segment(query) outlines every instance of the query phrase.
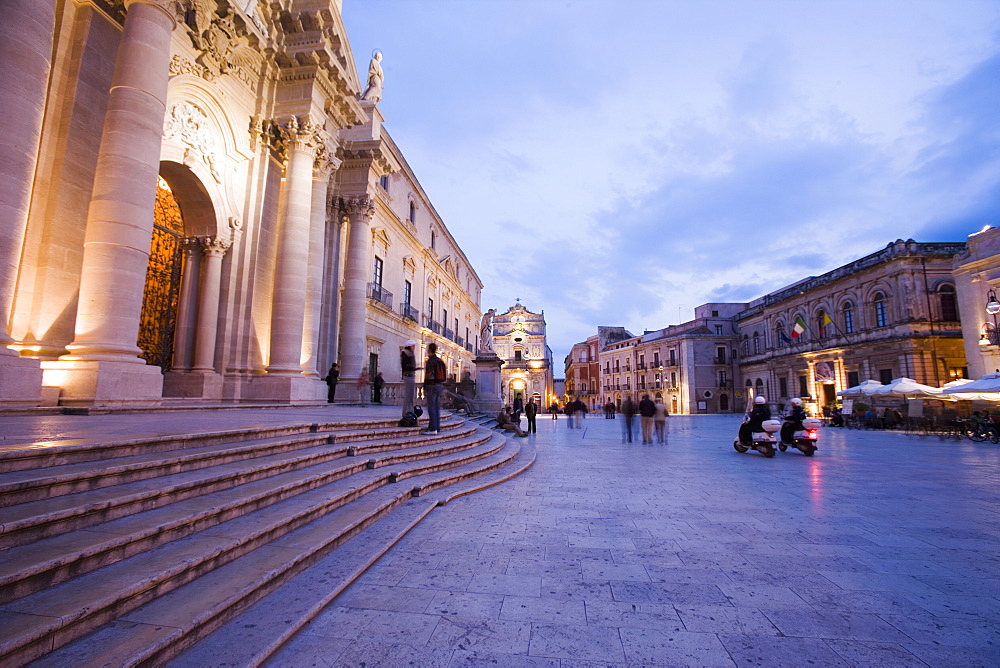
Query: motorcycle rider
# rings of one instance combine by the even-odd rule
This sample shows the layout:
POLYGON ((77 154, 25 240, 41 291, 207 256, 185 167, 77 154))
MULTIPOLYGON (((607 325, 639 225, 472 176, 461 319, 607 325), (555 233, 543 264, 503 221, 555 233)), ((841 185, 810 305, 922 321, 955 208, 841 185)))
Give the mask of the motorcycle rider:
POLYGON ((790 400, 792 407, 791 413, 784 418, 780 433, 782 443, 790 445, 794 440, 794 433, 799 430, 803 430, 803 420, 808 417, 803 407, 803 403, 800 398, 796 397, 790 400))
POLYGON ((739 430, 739 439, 741 444, 749 446, 752 444, 752 433, 763 431, 763 421, 771 419, 771 413, 764 396, 758 396, 754 398, 754 406, 749 415, 747 420, 742 424, 739 430))

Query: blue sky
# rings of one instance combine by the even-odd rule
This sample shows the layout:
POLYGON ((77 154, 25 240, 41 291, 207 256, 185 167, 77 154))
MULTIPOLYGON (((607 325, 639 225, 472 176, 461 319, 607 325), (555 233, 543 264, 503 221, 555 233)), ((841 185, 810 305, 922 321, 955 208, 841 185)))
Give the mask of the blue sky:
POLYGON ((380 106, 389 130, 442 217, 485 283, 482 307, 504 310, 518 299, 532 311, 544 310, 558 374, 569 347, 605 325, 622 325, 636 333, 690 320, 695 306, 710 301, 745 301, 878 250, 898 238, 926 241, 961 241, 987 224, 1000 225, 1000 3, 965 0, 769 0, 344 0, 343 16, 363 82, 373 48, 384 53, 385 89, 380 106))

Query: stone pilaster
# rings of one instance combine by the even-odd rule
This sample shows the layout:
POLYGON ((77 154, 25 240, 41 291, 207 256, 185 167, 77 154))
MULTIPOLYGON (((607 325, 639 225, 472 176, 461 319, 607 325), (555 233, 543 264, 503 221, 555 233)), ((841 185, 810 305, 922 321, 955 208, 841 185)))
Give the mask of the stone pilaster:
POLYGON ((197 317, 199 281, 202 255, 201 248, 201 237, 185 237, 182 241, 184 257, 184 268, 177 311, 172 371, 181 372, 190 371, 192 365, 197 317))
POLYGON ((371 250, 370 222, 375 210, 374 202, 366 195, 345 198, 344 206, 350 222, 341 323, 341 343, 340 358, 341 380, 346 387, 354 388, 354 382, 367 364, 366 349, 367 280, 370 272, 371 250))
MULTIPOLYGON (((309 247, 309 263, 306 287, 306 298, 304 319, 302 353, 302 371, 306 376, 319 377, 318 360, 320 349, 320 325, 324 297, 329 298, 323 284, 323 275, 325 263, 326 233, 328 211, 327 206, 330 178, 340 163, 324 146, 320 151, 314 164, 312 188, 311 217, 309 247)), ((337 286, 333 283, 330 292, 336 292, 337 286)))
POLYGON ((166 0, 126 0, 127 12, 108 101, 87 223, 74 341, 59 362, 45 364, 46 377, 63 387, 62 403, 93 405, 156 403, 160 397, 163 383, 159 367, 146 366, 136 345, 151 236, 167 85, 171 34, 177 20, 174 5, 166 0))
POLYGON ((218 324, 219 304, 221 286, 223 257, 231 245, 229 241, 212 236, 202 238, 203 258, 198 304, 197 328, 195 338, 193 371, 208 372, 215 373, 215 354, 218 324))
POLYGON ((18 352, 8 347, 13 341, 9 329, 19 265, 28 218, 30 198, 38 152, 49 74, 56 3, 52 0, 4 0, 0 5, 0 62, 5 63, 4 74, 0 78, 0 115, 6 126, 5 138, 0 144, 0 405, 38 405, 43 372, 37 360, 18 357, 18 352))

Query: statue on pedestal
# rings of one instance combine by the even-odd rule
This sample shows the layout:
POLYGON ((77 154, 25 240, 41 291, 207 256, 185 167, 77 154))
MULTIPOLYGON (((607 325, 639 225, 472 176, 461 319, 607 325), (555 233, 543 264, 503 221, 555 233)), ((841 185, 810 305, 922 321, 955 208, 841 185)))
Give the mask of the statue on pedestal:
POLYGON ((482 317, 480 327, 479 354, 495 354, 492 339, 492 320, 495 313, 495 309, 489 309, 482 317))
POLYGON ((367 85, 360 99, 375 102, 380 101, 382 95, 384 80, 383 70, 380 64, 382 57, 382 53, 376 50, 370 62, 367 85))

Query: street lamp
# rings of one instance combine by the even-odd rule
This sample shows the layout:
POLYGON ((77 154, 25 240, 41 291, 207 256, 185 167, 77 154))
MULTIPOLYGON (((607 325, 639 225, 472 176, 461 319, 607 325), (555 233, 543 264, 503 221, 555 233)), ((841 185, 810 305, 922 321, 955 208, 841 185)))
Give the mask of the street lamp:
POLYGON ((989 345, 1000 346, 1000 329, 998 329, 997 314, 1000 313, 1000 302, 998 302, 996 292, 991 288, 988 292, 987 298, 988 298, 985 309, 987 313, 992 316, 993 321, 992 325, 988 322, 983 325, 983 331, 979 343, 980 347, 989 345))

